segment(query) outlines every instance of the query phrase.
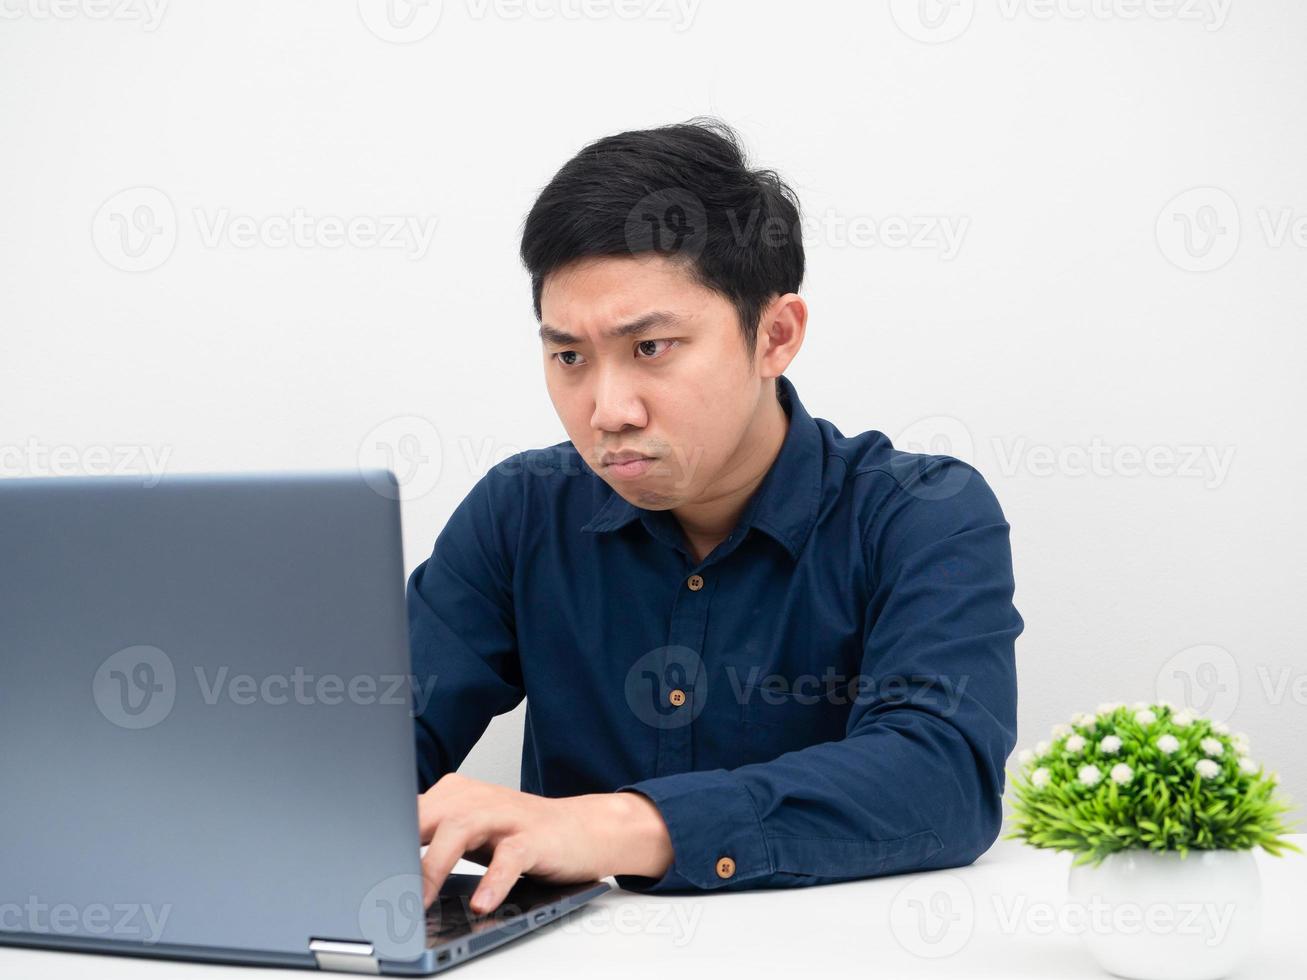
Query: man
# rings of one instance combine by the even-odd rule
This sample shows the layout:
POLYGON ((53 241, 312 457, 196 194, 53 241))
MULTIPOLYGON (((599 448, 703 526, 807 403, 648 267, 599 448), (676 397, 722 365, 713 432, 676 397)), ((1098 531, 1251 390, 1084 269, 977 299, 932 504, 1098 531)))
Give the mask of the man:
POLYGON ((434 676, 434 692, 416 721, 420 823, 428 904, 459 857, 489 865, 471 905, 479 913, 496 907, 520 872, 559 883, 615 875, 623 888, 648 891, 795 886, 970 863, 993 843, 1000 826, 1004 763, 1015 742, 1015 641, 1025 625, 1014 606, 1008 523, 981 474, 957 459, 899 452, 876 430, 849 437, 807 411, 784 372, 802 346, 808 313, 799 289, 805 261, 794 194, 773 172, 749 170, 731 129, 709 120, 611 136, 584 148, 542 190, 525 223, 520 252, 532 280, 547 390, 570 441, 514 455, 477 481, 408 583, 411 642, 420 689, 434 676), (454 772, 493 718, 527 698, 520 792, 470 779, 454 772))

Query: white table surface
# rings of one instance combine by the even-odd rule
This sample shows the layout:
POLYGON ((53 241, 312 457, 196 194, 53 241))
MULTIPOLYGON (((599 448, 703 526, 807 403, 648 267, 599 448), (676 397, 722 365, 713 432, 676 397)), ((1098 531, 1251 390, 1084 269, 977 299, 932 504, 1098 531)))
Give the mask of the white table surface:
MULTIPOLYGON (((577 980, 594 978, 803 977, 901 978, 905 977, 1098 978, 1109 976, 1096 967, 1073 930, 1046 925, 1039 912, 1064 904, 1071 856, 1032 849, 1013 841, 1001 841, 970 867, 805 888, 663 897, 646 896, 615 889, 569 917, 452 969, 449 976, 516 979, 537 973, 577 980), (933 943, 921 939, 921 909, 931 910, 933 943)), ((1263 925, 1261 945, 1236 976, 1242 980, 1302 980, 1307 977, 1307 855, 1289 853, 1278 859, 1256 851, 1263 887, 1263 925)), ((289 980, 299 971, 213 965, 151 959, 0 947, 0 978, 96 977, 129 980, 217 980, 289 980)), ((480 872, 481 867, 463 862, 454 870, 480 872)), ((1295 835, 1294 841, 1307 852, 1307 835, 1295 835)))

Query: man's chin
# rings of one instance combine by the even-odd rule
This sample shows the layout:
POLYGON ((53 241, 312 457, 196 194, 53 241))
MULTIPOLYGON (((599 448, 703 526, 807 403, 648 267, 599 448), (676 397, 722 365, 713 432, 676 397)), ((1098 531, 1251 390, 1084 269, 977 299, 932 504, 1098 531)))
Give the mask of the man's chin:
POLYGON ((630 503, 643 509, 652 510, 665 510, 678 506, 681 501, 679 497, 663 492, 651 487, 636 486, 629 483, 624 483, 620 485, 609 483, 613 490, 630 503))

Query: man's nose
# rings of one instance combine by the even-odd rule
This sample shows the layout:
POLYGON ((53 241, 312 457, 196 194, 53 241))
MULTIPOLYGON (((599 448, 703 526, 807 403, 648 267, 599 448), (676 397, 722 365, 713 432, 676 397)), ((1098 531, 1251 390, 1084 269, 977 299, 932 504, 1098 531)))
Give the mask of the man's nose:
POLYGON ((637 385, 621 372, 609 370, 599 374, 594 393, 595 402, 591 425, 598 430, 617 432, 628 427, 645 427, 645 418, 642 397, 637 385))

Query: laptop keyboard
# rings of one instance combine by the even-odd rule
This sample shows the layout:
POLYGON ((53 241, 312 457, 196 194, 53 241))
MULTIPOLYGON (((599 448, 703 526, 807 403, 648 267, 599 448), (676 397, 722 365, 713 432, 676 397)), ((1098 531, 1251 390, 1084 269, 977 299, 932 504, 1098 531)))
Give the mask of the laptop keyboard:
POLYGON ((565 910, 569 897, 590 887, 590 883, 567 885, 548 885, 523 877, 518 880, 498 907, 488 913, 479 914, 470 909, 470 900, 478 879, 474 876, 471 881, 459 881, 455 891, 441 893, 426 912, 426 936, 428 948, 465 936, 471 937, 468 947, 473 952, 481 943, 501 941, 505 929, 511 932, 524 930, 554 918, 565 910))
POLYGON ((458 934, 476 931, 480 927, 510 918, 515 909, 502 905, 491 913, 479 914, 470 909, 467 896, 441 895, 426 912, 426 933, 428 940, 443 940, 458 934))

